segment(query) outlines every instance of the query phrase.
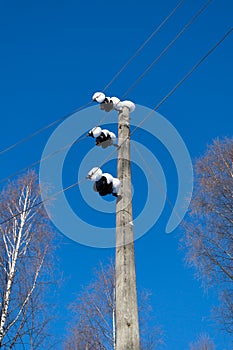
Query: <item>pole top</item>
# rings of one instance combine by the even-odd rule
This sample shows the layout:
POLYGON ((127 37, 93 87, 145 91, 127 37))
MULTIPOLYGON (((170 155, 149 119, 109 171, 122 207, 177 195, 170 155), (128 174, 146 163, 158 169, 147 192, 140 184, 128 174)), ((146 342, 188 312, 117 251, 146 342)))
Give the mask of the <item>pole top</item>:
POLYGON ((131 114, 134 111, 136 106, 135 105, 132 101, 124 100, 126 101, 119 102, 118 107, 117 111, 118 109, 119 111, 126 107, 129 111, 131 114))

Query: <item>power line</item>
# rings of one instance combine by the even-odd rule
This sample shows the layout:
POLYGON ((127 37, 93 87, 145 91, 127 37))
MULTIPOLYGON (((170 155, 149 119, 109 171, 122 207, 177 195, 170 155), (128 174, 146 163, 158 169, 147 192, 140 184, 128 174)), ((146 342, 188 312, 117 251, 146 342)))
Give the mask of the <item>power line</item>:
POLYGON ((60 118, 45 126, 38 130, 33 133, 30 134, 26 137, 20 140, 8 147, 0 151, 0 155, 4 154, 5 153, 19 145, 26 142, 27 141, 39 134, 53 126, 64 120, 75 113, 85 108, 93 102, 91 101, 89 101, 89 102, 83 105, 71 113, 67 114, 67 115, 60 118))
POLYGON ((172 95, 183 83, 206 59, 232 32, 233 28, 230 28, 216 44, 199 60, 189 71, 170 91, 168 93, 154 108, 137 126, 132 132, 131 135, 135 133, 138 128, 139 128, 150 118, 154 111, 155 111, 172 95))
MULTIPOLYGON (((132 130, 131 136, 150 118, 154 111, 155 111, 174 93, 188 78, 205 60, 210 54, 212 54, 215 49, 230 35, 233 30, 233 28, 230 28, 216 44, 198 61, 182 79, 171 89, 168 93, 154 108, 137 126, 133 131, 132 130)), ((75 183, 56 193, 48 197, 23 211, 16 214, 0 222, 0 226, 1 225, 9 221, 23 213, 28 211, 46 202, 60 194, 78 185, 86 180, 86 177, 78 182, 75 183)), ((117 150, 113 150, 113 152, 107 157, 105 159, 101 164, 99 167, 102 167, 111 157, 116 151, 117 150)), ((127 138, 126 138, 119 147, 123 147, 121 146, 126 142, 127 138)))
POLYGON ((159 31, 170 18, 186 0, 181 0, 177 5, 170 13, 160 24, 152 33, 143 43, 130 58, 115 75, 109 83, 104 87, 103 92, 105 92, 116 79, 128 66, 134 59, 142 50, 147 44, 159 31))
MULTIPOLYGON (((213 0, 208 0, 197 12, 190 20, 175 37, 175 38, 171 40, 169 44, 166 47, 145 70, 127 90, 123 95, 121 98, 121 100, 125 98, 136 86, 142 79, 159 61, 168 51, 175 43, 179 38, 193 23, 210 4, 213 0)), ((167 20, 178 8, 185 1, 181 1, 171 13, 151 35, 143 44, 137 51, 138 54, 140 51, 146 44, 158 31, 167 20)), ((104 116, 101 120, 98 125, 102 125, 100 124, 105 120, 106 116, 104 116)), ((129 64, 134 58, 136 54, 136 52, 129 60, 129 64)), ((115 78, 116 77, 120 74, 121 70, 116 74, 115 78)), ((127 64, 121 69, 126 68, 127 64)), ((112 83, 114 79, 110 82, 112 83)), ((105 87, 104 91, 107 88, 105 87)), ((112 112, 111 110, 110 113, 112 112)))
MULTIPOLYGON (((81 110, 89 106, 92 102, 93 101, 88 102, 72 112, 56 120, 49 124, 34 132, 30 134, 26 137, 18 141, 6 148, 2 150, 0 150, 0 155, 1 155, 28 141, 32 138, 38 135, 44 131, 68 118, 68 117, 81 110)), ((186 0, 181 0, 178 4, 164 20, 156 29, 146 40, 127 62, 116 74, 113 78, 106 86, 103 91, 104 91, 109 87, 110 87, 115 80, 126 68, 139 53, 144 47, 155 35, 162 27, 168 20, 186 0)))
POLYGON ((87 135, 86 135, 82 137, 73 142, 68 144, 61 148, 36 161, 32 163, 12 174, 2 179, 0 179, 0 183, 2 183, 16 176, 32 167, 33 167, 39 164, 44 161, 49 159, 55 155, 58 154, 63 151, 70 147, 70 146, 78 144, 78 143, 87 138, 87 135))
POLYGON ((4 224, 17 217, 24 213, 25 213, 39 206, 55 197, 59 196, 58 195, 63 193, 68 190, 77 186, 85 180, 85 179, 80 180, 80 181, 73 184, 58 192, 46 198, 31 206, 26 209, 19 212, 11 216, 11 217, 4 220, 0 222, 0 225, 4 224))
POLYGON ((152 178, 154 182, 158 188, 162 195, 165 195, 166 201, 170 207, 174 212, 178 219, 181 221, 180 215, 178 214, 176 210, 174 210, 174 205, 173 206, 172 202, 168 196, 160 185, 159 181, 157 181, 156 177, 150 166, 146 161, 144 157, 143 157, 141 153, 136 146, 135 142, 134 144, 133 142, 132 144, 135 150, 138 154, 139 156, 146 166, 151 175, 152 178))
POLYGON ((199 10, 190 20, 183 28, 175 37, 166 47, 159 55, 137 79, 128 90, 124 93, 123 97, 124 97, 130 93, 133 89, 143 78, 159 61, 173 45, 182 35, 191 25, 201 14, 209 5, 212 1, 213 0, 208 0, 199 10))

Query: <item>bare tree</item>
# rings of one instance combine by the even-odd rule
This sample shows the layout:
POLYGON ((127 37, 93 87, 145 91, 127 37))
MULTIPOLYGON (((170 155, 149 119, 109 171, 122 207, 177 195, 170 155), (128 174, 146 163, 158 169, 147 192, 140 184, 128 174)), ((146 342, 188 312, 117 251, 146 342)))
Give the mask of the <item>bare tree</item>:
POLYGON ((75 349, 79 350, 84 349, 89 349, 102 350, 114 348, 115 340, 115 282, 114 269, 112 264, 108 269, 104 269, 101 263, 99 270, 95 270, 96 279, 86 287, 78 297, 78 299, 71 305, 71 309, 74 313, 74 317, 72 331, 68 336, 67 340, 65 343, 65 349, 75 349))
POLYGON ((224 329, 229 332, 233 332, 233 139, 225 139, 223 140, 216 140, 208 148, 205 154, 197 162, 195 167, 196 173, 195 186, 195 190, 188 219, 184 225, 185 229, 184 248, 187 248, 187 259, 188 263, 197 268, 198 276, 202 279, 206 286, 214 286, 219 293, 221 304, 218 310, 219 319, 224 329))
MULTIPOLYGON (((100 268, 95 271, 96 279, 86 287, 82 291, 75 302, 71 304, 71 309, 74 314, 74 318, 70 327, 69 333, 64 343, 64 350, 106 350, 115 349, 116 340, 115 317, 115 270, 114 266, 111 262, 109 265, 104 267, 100 263, 100 268)), ((161 338, 162 330, 157 326, 148 326, 149 321, 153 322, 152 317, 150 318, 151 309, 149 305, 149 293, 144 293, 139 299, 139 318, 141 325, 142 336, 141 343, 141 350, 153 350, 163 343, 161 338)))
POLYGON ((0 202, 0 216, 1 220, 0 229, 0 347, 8 349, 21 348, 39 349, 46 336, 48 319, 45 314, 44 302, 42 297, 45 286, 50 280, 49 274, 48 253, 51 248, 51 242, 53 235, 48 220, 42 207, 36 205, 40 200, 40 195, 39 186, 37 182, 37 177, 34 172, 30 172, 12 184, 8 185, 6 189, 2 191, 0 202))
POLYGON ((215 347, 213 342, 209 336, 210 335, 205 334, 201 334, 197 341, 194 342, 190 344, 190 350, 215 350, 215 347))

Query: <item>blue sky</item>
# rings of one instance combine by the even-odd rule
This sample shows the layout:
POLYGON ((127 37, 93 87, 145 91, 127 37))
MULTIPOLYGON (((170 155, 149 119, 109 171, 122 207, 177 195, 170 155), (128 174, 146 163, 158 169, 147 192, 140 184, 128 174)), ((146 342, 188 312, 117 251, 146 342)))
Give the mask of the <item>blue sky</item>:
MULTIPOLYGON (((17 1, 0 2, 1 53, 0 58, 1 81, 0 85, 1 107, 1 150, 55 120, 68 114, 89 101, 93 93, 103 88, 175 6, 179 1, 169 0, 163 2, 147 0, 138 3, 132 1, 104 2, 89 2, 52 0, 30 1, 17 1)), ((166 350, 184 350, 202 332, 208 332, 220 350, 230 350, 230 338, 215 329, 210 320, 210 311, 216 300, 213 289, 205 294, 199 281, 194 280, 193 271, 184 266, 183 253, 177 249, 182 232, 178 227, 172 235, 165 235, 165 229, 171 209, 167 204, 161 216, 151 230, 135 243, 138 288, 148 288, 152 293, 152 302, 158 323, 162 326, 165 332, 166 350)), ((215 137, 232 136, 232 67, 233 55, 231 34, 198 69, 160 108, 159 112, 172 123, 183 139, 193 160, 204 152, 206 146, 215 137)), ((233 2, 229 0, 214 0, 209 6, 160 61, 130 93, 126 98, 152 109, 183 76, 223 35, 232 25, 233 2)), ((58 232, 61 243, 56 255, 60 262, 60 269, 64 272, 65 282, 59 293, 60 311, 64 317, 59 319, 54 327, 55 332, 63 334, 69 314, 65 309, 83 284, 87 284, 93 277, 93 269, 100 262, 114 256, 114 249, 100 249, 88 247, 69 240, 66 236, 58 232)), ((204 3, 199 0, 187 0, 178 11, 110 87, 107 91, 108 96, 122 96, 144 70, 152 62, 204 3)), ((40 159, 46 143, 54 128, 50 128, 27 142, 0 156, 1 179, 40 159)), ((75 181, 80 157, 90 150, 94 143, 88 139, 72 148, 64 166, 64 182, 66 186, 75 181)), ((152 149, 162 166, 167 179, 169 197, 174 204, 177 191, 176 174, 169 155, 157 143, 152 149)), ((138 211, 144 198, 139 196, 141 180, 146 191, 145 178, 135 167, 133 182, 135 192, 134 211, 138 211)), ((74 210, 78 212, 79 194, 77 189, 73 189, 67 196, 74 210)), ((96 213, 91 220, 107 223, 113 219, 96 213)), ((146 143, 147 136, 142 133, 135 133, 135 141, 146 143)), ((107 170, 116 171, 116 163, 112 161, 107 170)), ((88 191, 93 191, 91 183, 88 191)))

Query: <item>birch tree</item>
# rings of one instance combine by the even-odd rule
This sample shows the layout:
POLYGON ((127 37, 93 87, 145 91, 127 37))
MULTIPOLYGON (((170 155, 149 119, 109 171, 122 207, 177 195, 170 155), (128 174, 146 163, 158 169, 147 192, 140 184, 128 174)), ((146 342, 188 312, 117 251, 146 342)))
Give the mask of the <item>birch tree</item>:
POLYGON ((185 236, 183 240, 183 245, 187 252, 187 260, 190 265, 195 267, 197 271, 197 276, 202 279, 206 286, 214 286, 219 293, 220 305, 217 311, 218 318, 225 330, 231 333, 233 332, 233 139, 225 139, 221 140, 216 140, 208 148, 205 154, 196 162, 195 169, 195 190, 188 219, 184 225, 185 231, 185 236))
MULTIPOLYGON (((75 302, 71 306, 71 311, 74 315, 67 337, 64 343, 64 350, 106 350, 115 349, 116 338, 115 319, 115 269, 112 263, 106 266, 100 264, 100 268, 95 270, 95 280, 86 287, 82 291, 75 302)), ((150 318, 149 293, 143 293, 139 297, 139 318, 141 325, 142 336, 141 339, 141 350, 151 350, 158 349, 162 343, 162 334, 161 329, 157 326, 153 326, 149 325, 149 321, 155 321, 150 318)))
POLYGON ((45 314, 45 310, 42 297, 45 285, 49 282, 49 273, 48 254, 51 248, 52 232, 48 224, 48 220, 42 207, 36 205, 40 200, 40 194, 36 176, 34 172, 30 172, 15 182, 8 185, 6 189, 2 191, 0 201, 0 310, 0 347, 8 349, 39 349, 46 337, 48 319, 45 314))

